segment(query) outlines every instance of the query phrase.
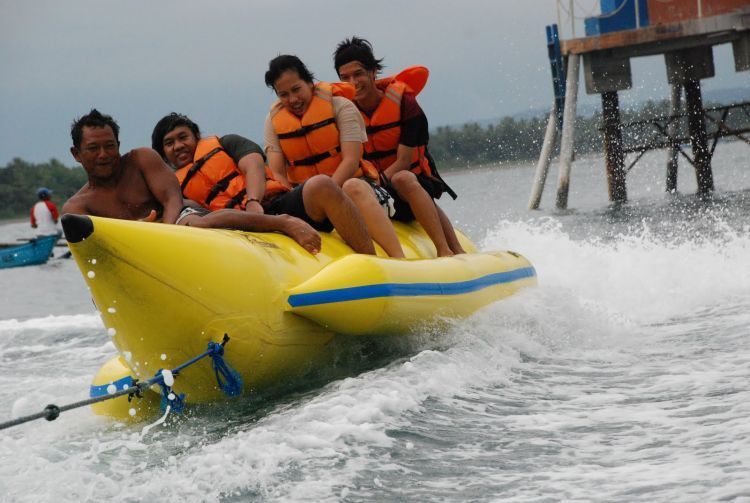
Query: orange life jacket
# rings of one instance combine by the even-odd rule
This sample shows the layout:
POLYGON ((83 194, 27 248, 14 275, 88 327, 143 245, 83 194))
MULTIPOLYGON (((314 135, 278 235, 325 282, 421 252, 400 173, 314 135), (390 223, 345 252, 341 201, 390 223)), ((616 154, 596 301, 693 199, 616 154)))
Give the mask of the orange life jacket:
MULTIPOLYGON (((336 125, 333 104, 333 96, 342 96, 352 100, 354 93, 353 87, 347 84, 333 84, 321 82, 315 85, 313 98, 305 114, 300 118, 288 111, 279 100, 272 106, 270 114, 273 127, 279 139, 280 145, 288 164, 287 177, 292 184, 299 184, 318 174, 333 175, 341 161, 341 150, 339 130, 336 125)), ((378 180, 377 171, 370 162, 360 159, 360 167, 353 177, 367 176, 373 180, 378 180)))
MULTIPOLYGON (((244 209, 247 202, 246 187, 246 181, 233 159, 225 152, 220 143, 218 137, 212 136, 199 140, 194 155, 194 162, 176 170, 175 174, 180 182, 183 196, 198 202, 202 206, 212 211, 225 208, 235 208, 244 209)), ((265 198, 289 189, 274 179, 270 170, 266 166, 265 171, 266 179, 265 198)))
MULTIPOLYGON (((379 79, 375 82, 378 89, 384 92, 384 96, 372 115, 368 117, 364 112, 361 113, 367 128, 368 141, 365 145, 365 151, 364 158, 372 162, 380 172, 384 171, 396 160, 401 131, 401 102, 404 92, 410 92, 416 95, 424 88, 429 74, 428 69, 422 66, 414 66, 406 69, 394 76, 379 79)), ((414 149, 409 169, 416 174, 423 173, 431 177, 432 171, 425 153, 425 146, 419 146, 414 149)))

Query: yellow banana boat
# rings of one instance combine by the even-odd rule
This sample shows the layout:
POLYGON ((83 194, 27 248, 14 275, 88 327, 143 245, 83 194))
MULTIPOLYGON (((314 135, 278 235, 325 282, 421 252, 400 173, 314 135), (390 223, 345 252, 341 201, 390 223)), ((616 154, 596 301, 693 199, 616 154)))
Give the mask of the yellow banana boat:
MULTIPOLYGON (((314 257, 283 234, 233 231, 68 215, 62 219, 68 244, 88 286, 104 324, 120 354, 104 364, 92 382, 91 397, 110 394, 159 374, 161 369, 173 369, 207 351, 208 343, 221 343, 227 333, 230 340, 222 355, 202 359, 180 370, 178 378, 162 387, 169 398, 183 394, 188 402, 199 403, 221 399, 227 391, 222 389, 216 363, 234 371, 243 394, 261 391, 297 377, 329 362, 329 347, 334 337, 407 334, 440 319, 465 317, 484 306, 537 282, 534 269, 526 259, 514 252, 478 253, 466 236, 458 235, 468 254, 436 259, 434 246, 418 224, 394 224, 408 259, 390 259, 378 248, 379 257, 356 254, 334 233, 322 235, 322 251, 314 257)), ((130 401, 126 395, 93 405, 95 413, 122 419, 149 417, 157 408, 161 396, 149 389, 143 399, 130 401)))

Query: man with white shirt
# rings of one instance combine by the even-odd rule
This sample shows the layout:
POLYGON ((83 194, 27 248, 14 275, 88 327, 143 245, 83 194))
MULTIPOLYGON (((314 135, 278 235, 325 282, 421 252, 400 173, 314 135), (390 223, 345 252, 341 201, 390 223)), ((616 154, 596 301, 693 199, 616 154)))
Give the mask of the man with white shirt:
POLYGON ((57 207, 50 199, 52 191, 47 188, 43 187, 37 190, 39 201, 31 208, 31 227, 37 229, 39 235, 52 235, 60 233, 57 227, 59 216, 57 207))

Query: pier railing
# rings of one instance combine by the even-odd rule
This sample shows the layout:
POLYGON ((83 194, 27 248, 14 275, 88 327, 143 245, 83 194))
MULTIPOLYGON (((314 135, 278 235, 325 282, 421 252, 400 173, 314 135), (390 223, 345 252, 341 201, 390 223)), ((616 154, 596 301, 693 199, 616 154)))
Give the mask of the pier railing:
MULTIPOLYGON (((658 116, 646 119, 629 122, 622 124, 623 145, 623 154, 637 153, 636 157, 630 161, 626 171, 630 171, 648 151, 660 149, 674 149, 694 167, 695 160, 686 150, 691 144, 688 121, 689 115, 686 111, 674 114, 658 116)), ((750 139, 745 135, 750 135, 750 101, 722 106, 717 106, 704 109, 703 114, 707 139, 712 142, 709 151, 709 158, 711 158, 720 139, 729 137, 733 137, 750 145, 750 139)))

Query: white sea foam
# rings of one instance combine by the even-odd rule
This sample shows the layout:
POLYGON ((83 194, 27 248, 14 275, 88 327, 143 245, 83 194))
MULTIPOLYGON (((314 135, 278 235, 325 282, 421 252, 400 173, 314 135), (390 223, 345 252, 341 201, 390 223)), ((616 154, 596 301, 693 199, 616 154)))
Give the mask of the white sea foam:
POLYGON ((61 329, 74 328, 82 328, 86 329, 99 328, 103 326, 101 320, 98 315, 92 314, 75 314, 71 315, 49 316, 24 320, 9 319, 5 320, 0 320, 0 338, 6 335, 28 330, 39 330, 56 331, 61 329))
MULTIPOLYGON (((96 421, 87 410, 75 413, 72 433, 62 426, 65 416, 36 435, 17 433, 0 439, 0 457, 17 456, 19 463, 0 465, 0 480, 13 480, 5 489, 11 500, 28 501, 53 498, 64 483, 72 500, 148 501, 163 498, 212 501, 223 498, 303 501, 370 500, 452 500, 460 489, 479 501, 497 495, 510 500, 668 500, 685 501, 731 499, 750 494, 750 404, 750 352, 745 338, 750 321, 750 289, 748 281, 750 238, 728 231, 717 240, 669 240, 656 237, 647 229, 612 240, 574 240, 552 219, 540 223, 500 222, 486 237, 482 249, 513 248, 528 257, 537 269, 540 286, 485 309, 427 344, 431 346, 385 367, 342 380, 273 407, 256 420, 223 429, 218 418, 189 418, 175 426, 153 429, 142 439, 96 421), (124 474, 138 477, 139 484, 129 484, 124 474), (33 497, 24 489, 32 484, 36 488, 33 497)), ((66 397, 73 397, 73 389, 89 369, 82 369, 79 376, 64 385, 66 397)), ((51 387, 44 386, 37 398, 52 399, 51 387)), ((31 410, 33 403, 17 403, 14 411, 31 410)), ((98 318, 90 316, 91 328, 102 328, 98 318)))
POLYGON ((737 295, 746 295, 750 290, 750 276, 746 273, 750 268, 750 236, 727 229, 722 239, 696 241, 666 241, 653 235, 645 225, 639 232, 606 242, 600 239, 574 240, 566 235, 558 221, 549 219, 536 226, 521 222, 502 222, 488 234, 482 245, 483 249, 514 249, 522 252, 536 268, 542 288, 552 289, 561 298, 571 297, 580 302, 597 304, 610 311, 638 319, 640 323, 667 319, 737 295))

